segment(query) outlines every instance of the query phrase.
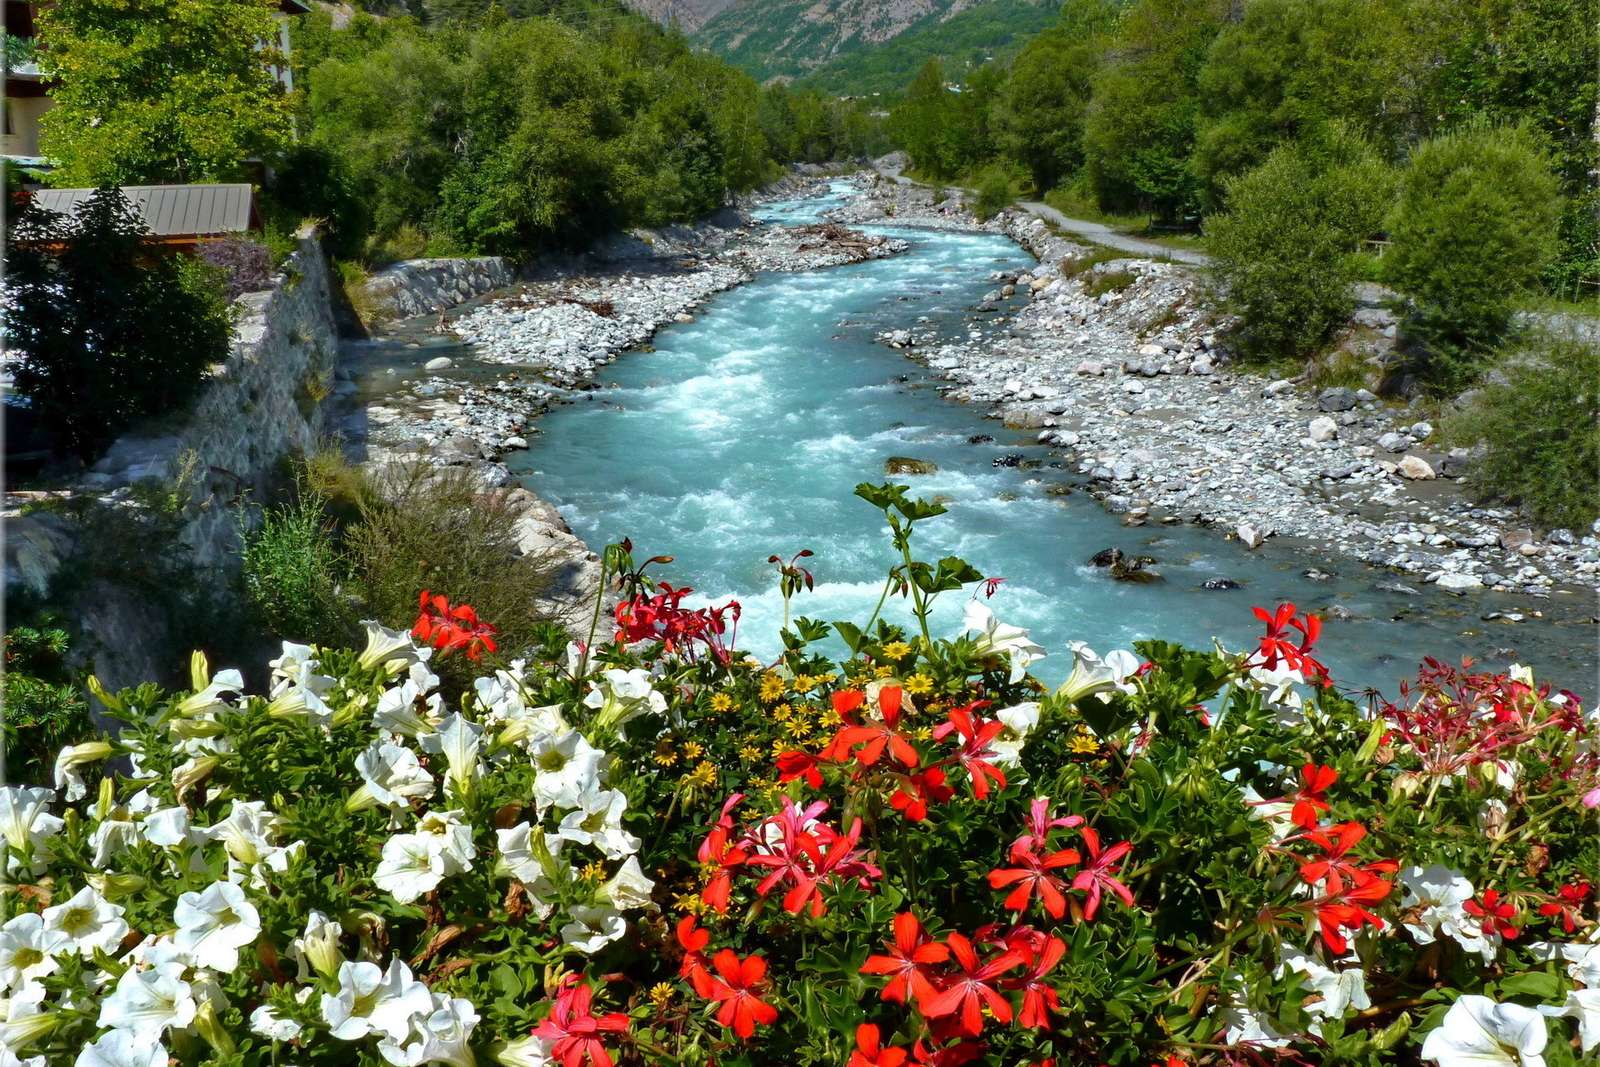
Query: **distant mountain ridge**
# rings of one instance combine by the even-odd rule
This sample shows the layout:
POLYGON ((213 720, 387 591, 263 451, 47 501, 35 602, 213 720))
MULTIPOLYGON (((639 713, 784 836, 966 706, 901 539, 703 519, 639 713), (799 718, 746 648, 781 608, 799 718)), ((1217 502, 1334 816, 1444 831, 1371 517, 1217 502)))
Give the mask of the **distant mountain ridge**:
MULTIPOLYGON (((775 78, 797 79, 911 33, 930 31, 968 13, 967 21, 982 23, 985 13, 1006 24, 1020 12, 1054 14, 1060 0, 735 0, 730 5, 724 0, 628 0, 638 10, 681 4, 701 10, 721 4, 722 8, 692 33, 695 42, 722 56, 763 81, 775 78)), ((904 71, 906 80, 916 71, 904 71)))

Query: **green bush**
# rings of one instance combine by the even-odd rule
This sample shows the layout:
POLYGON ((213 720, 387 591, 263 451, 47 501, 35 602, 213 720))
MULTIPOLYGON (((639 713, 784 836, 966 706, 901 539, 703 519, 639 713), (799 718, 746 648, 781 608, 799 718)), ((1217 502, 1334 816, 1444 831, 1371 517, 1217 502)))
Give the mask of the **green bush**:
POLYGON ((1385 259, 1385 277, 1410 300, 1408 332, 1414 372, 1428 389, 1446 394, 1470 383, 1485 358, 1504 338, 1517 297, 1532 288, 1557 252, 1557 226, 1562 206, 1557 183, 1536 136, 1526 128, 1476 125, 1422 143, 1401 176, 1399 195, 1388 224, 1392 244, 1385 259))
POLYGON ((96 190, 71 217, 27 207, 9 230, 4 336, 10 348, 28 357, 15 367, 16 389, 29 399, 41 424, 62 447, 88 462, 137 419, 179 411, 197 390, 208 366, 227 356, 231 332, 231 314, 215 270, 196 261, 151 254, 142 219, 117 188, 96 190))
POLYGON ((344 532, 352 585, 367 615, 391 626, 409 627, 417 616, 417 593, 424 588, 473 605, 500 628, 502 647, 510 651, 532 646, 539 628, 550 621, 555 574, 551 561, 542 553, 523 554, 518 547, 517 525, 523 511, 499 491, 486 491, 467 471, 418 464, 389 469, 359 501, 360 519, 344 532))
POLYGON ((46 783, 51 776, 54 758, 61 747, 81 740, 93 734, 93 725, 81 689, 65 665, 69 642, 66 631, 47 618, 36 625, 17 625, 4 636, 3 721, 3 747, 0 751, 0 781, 46 783))
POLYGON ((1392 188, 1388 170, 1362 142, 1340 135, 1324 145, 1294 144, 1274 149, 1262 165, 1225 183, 1228 210, 1207 220, 1206 232, 1225 300, 1240 320, 1236 338, 1242 356, 1257 359, 1309 356, 1322 347, 1353 310, 1352 286, 1359 273, 1355 254, 1360 241, 1378 229, 1392 188))
POLYGON ((295 501, 264 511, 260 526, 247 535, 242 558, 243 579, 249 600, 273 635, 298 642, 325 644, 354 638, 358 620, 342 587, 346 571, 345 562, 335 540, 334 524, 328 516, 325 499, 314 490, 303 489, 295 501))
POLYGON ((1467 406, 1448 426, 1451 437, 1480 442, 1486 447, 1469 472, 1469 481, 1479 493, 1521 501, 1539 522, 1582 530, 1600 514, 1600 346, 1575 335, 1536 336, 1504 352, 1497 368, 1467 406))
POLYGON ((975 193, 973 209, 978 218, 985 221, 991 218, 1010 205, 1014 199, 1010 174, 1003 167, 995 166, 987 169, 980 175, 975 193))

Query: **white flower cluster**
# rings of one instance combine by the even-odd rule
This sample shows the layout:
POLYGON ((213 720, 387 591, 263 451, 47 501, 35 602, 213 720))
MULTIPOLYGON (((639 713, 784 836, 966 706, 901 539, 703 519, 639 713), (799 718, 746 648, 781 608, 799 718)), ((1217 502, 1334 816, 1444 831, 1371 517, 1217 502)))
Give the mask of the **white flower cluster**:
MULTIPOLYGON (((195 1035, 221 1053, 235 1044, 218 1020, 230 1007, 222 985, 239 967, 253 968, 262 933, 262 913, 282 878, 306 859, 305 842, 284 840, 283 821, 263 800, 244 799, 205 785, 234 743, 226 717, 244 705, 243 681, 237 670, 211 674, 199 655, 192 664, 193 695, 173 704, 161 722, 177 759, 169 793, 142 767, 139 748, 131 744, 132 781, 147 786, 120 803, 110 781, 103 782, 82 826, 94 870, 83 877, 51 866, 70 823, 51 809, 89 794, 81 772, 114 752, 104 741, 65 749, 56 765, 57 789, 0 786, 0 902, 12 916, 0 926, 0 1067, 44 1067, 43 1047, 69 1007, 76 1017, 93 1012, 98 1032, 76 1055, 75 1067, 165 1067, 174 1034, 195 1035), (177 895, 169 920, 141 939, 117 902, 150 883, 138 870, 204 887, 177 895), (42 911, 17 906, 16 887, 50 873, 55 891, 42 911), (85 977, 56 999, 48 980, 76 957, 85 977), (226 815, 203 824, 208 807, 227 803, 226 815), (164 805, 155 793, 193 800, 164 805)), ((608 785, 608 757, 554 707, 529 707, 520 664, 477 681, 464 711, 446 713, 427 650, 405 633, 371 624, 357 667, 388 679, 375 699, 350 694, 321 670, 314 648, 287 643, 273 667, 266 709, 271 718, 302 720, 325 732, 370 716, 371 742, 355 759, 346 811, 380 810, 390 822, 371 883, 404 905, 475 868, 518 885, 531 913, 542 920, 558 913, 560 941, 573 953, 590 954, 626 935, 625 913, 650 907, 653 882, 639 869, 639 841, 622 826, 628 798, 608 785), (472 826, 466 813, 487 776, 512 767, 533 771, 532 818, 501 828, 472 826)), ((382 918, 366 912, 354 928, 314 911, 286 954, 298 967, 297 979, 249 1011, 249 1027, 267 1040, 370 1042, 384 1061, 403 1067, 426 1063, 473 1064, 469 1043, 479 1017, 471 1001, 432 992, 400 958, 388 958, 382 918)), ((591 680, 592 722, 611 730, 640 715, 667 710, 647 671, 609 670, 591 680)))

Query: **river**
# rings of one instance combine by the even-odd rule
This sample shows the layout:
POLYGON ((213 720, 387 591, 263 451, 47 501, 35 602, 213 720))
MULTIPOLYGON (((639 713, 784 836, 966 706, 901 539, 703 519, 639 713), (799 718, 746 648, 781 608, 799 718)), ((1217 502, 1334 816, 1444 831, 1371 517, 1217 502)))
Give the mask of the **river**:
MULTIPOLYGON (((1550 612, 1560 605, 1510 596, 1455 597, 1347 558, 1328 557, 1309 544, 1273 540, 1254 553, 1210 530, 1183 526, 1128 528, 1084 492, 1067 492, 1079 479, 1026 432, 1008 430, 981 411, 943 398, 930 372, 874 340, 886 329, 966 331, 993 270, 1026 270, 1033 259, 1003 236, 906 228, 876 229, 912 242, 906 255, 823 271, 765 275, 708 303, 693 322, 662 329, 649 352, 631 353, 604 370, 595 393, 547 414, 531 449, 514 460, 512 469, 594 547, 628 536, 643 555, 671 554, 662 575, 695 588, 697 603, 737 598, 744 609, 738 644, 764 657, 776 654, 782 605, 768 557, 810 548, 817 589, 796 599, 797 615, 865 622, 894 560, 881 513, 851 494, 856 483, 885 481, 885 460, 898 456, 933 462, 936 473, 893 479, 950 509, 918 530, 918 556, 931 560, 952 552, 1005 581, 989 604, 1002 620, 1026 627, 1051 653, 1037 672, 1053 682, 1071 666, 1066 642, 1079 639, 1102 651, 1154 636, 1205 647, 1214 634, 1232 649, 1247 646, 1260 630, 1249 608, 1288 600, 1320 613, 1339 607, 1351 617, 1328 620, 1322 647, 1341 684, 1392 691, 1425 655, 1500 665, 1519 658, 1560 683, 1585 693, 1595 678, 1594 628, 1581 618, 1485 622, 1487 612, 1550 612), (1155 558, 1160 582, 1117 582, 1088 558, 1110 545, 1155 558), (1034 469, 995 465, 998 458, 1019 453, 1043 463, 1034 469), (1238 590, 1203 589, 1211 578, 1233 578, 1238 590), (1313 568, 1335 575, 1326 581, 1306 576, 1313 568)), ((761 217, 780 223, 808 223, 847 194, 842 185, 829 196, 767 205, 761 217)), ((953 593, 936 605, 937 633, 956 633, 965 594, 953 593)), ((889 617, 910 621, 901 602, 889 617)))

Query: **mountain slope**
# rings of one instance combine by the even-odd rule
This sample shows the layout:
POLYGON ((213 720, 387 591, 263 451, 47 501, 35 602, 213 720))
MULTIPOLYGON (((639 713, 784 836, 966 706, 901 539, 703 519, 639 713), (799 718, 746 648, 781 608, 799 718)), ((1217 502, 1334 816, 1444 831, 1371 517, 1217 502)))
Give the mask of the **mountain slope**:
POLYGON ((645 15, 664 25, 675 25, 686 34, 693 34, 713 18, 734 4, 737 0, 625 0, 628 7, 645 15))
MULTIPOLYGON (((1056 0, 738 0, 711 19, 694 35, 695 41, 762 79, 804 77, 834 60, 878 46, 913 31, 928 31, 971 10, 984 9, 984 18, 1006 21, 1020 9, 1044 10, 1054 15, 1056 0)), ((909 79, 915 67, 903 73, 909 79)))
POLYGON ((950 81, 962 81, 970 70, 991 59, 1010 60, 1034 36, 1058 22, 1058 3, 1023 0, 985 0, 943 21, 929 20, 876 47, 851 50, 821 65, 803 79, 805 85, 830 94, 859 96, 900 92, 929 58, 940 58, 950 81))

